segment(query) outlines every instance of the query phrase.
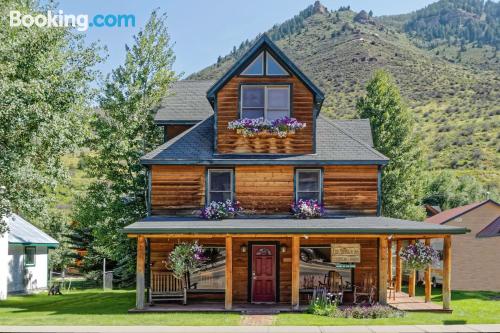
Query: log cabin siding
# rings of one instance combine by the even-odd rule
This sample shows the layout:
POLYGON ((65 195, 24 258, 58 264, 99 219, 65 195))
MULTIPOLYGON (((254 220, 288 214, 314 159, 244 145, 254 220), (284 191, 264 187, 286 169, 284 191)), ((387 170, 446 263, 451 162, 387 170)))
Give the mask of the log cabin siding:
POLYGON ((162 214, 175 213, 179 211, 198 209, 204 205, 205 201, 205 166, 175 166, 153 165, 151 170, 152 174, 151 179, 151 208, 152 214, 162 214))
POLYGON ((261 213, 289 212, 289 208, 294 196, 294 166, 237 166, 235 170, 235 192, 237 200, 239 200, 244 209, 261 213))
POLYGON ((217 142, 216 151, 221 154, 240 153, 264 153, 287 154, 308 154, 314 152, 313 115, 313 95, 309 89, 297 78, 293 76, 289 77, 244 77, 234 76, 217 94, 217 104, 216 108, 217 118, 217 142), (246 138, 227 128, 229 122, 240 118, 240 85, 245 84, 251 84, 260 83, 264 85, 277 83, 290 84, 291 88, 290 92, 292 97, 291 106, 291 116, 296 118, 298 121, 306 123, 306 128, 298 131, 294 134, 290 135, 286 138, 268 137, 264 137, 246 138))
MULTIPOLYGON (((236 166, 234 170, 235 174, 235 198, 241 202, 242 207, 248 211, 253 211, 266 214, 279 213, 286 213, 294 199, 294 166, 236 166)), ((376 215, 377 207, 377 199, 378 173, 377 166, 351 166, 323 166, 323 201, 326 209, 330 212, 350 214, 376 215)), ((205 205, 205 177, 207 166, 169 166, 153 165, 152 170, 151 197, 151 208, 154 215, 177 213, 191 213, 205 205)))
POLYGON ((377 211, 378 194, 377 190, 378 186, 378 168, 374 165, 366 166, 325 166, 323 170, 323 201, 326 209, 329 211, 350 214, 355 214, 376 215, 377 211))

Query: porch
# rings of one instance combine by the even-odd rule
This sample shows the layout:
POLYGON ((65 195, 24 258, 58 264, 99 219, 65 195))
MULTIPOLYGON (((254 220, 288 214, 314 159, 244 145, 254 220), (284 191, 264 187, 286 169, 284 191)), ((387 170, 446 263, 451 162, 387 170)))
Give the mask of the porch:
POLYGON ((321 285, 321 279, 315 279, 316 272, 303 271, 305 266, 303 258, 304 248, 340 248, 328 263, 329 267, 322 284, 330 289, 331 277, 346 267, 352 267, 352 274, 345 277, 352 286, 346 293, 346 302, 356 302, 356 291, 367 296, 375 302, 397 306, 410 306, 416 309, 431 310, 436 307, 430 303, 430 271, 426 273, 426 296, 423 303, 415 299, 415 271, 410 272, 408 303, 401 293, 402 275, 402 264, 398 255, 394 260, 392 252, 398 253, 404 242, 424 241, 428 243, 434 238, 444 239, 443 260, 443 310, 451 311, 450 281, 451 277, 451 235, 465 233, 467 229, 377 217, 355 218, 337 218, 310 220, 278 219, 240 219, 217 221, 206 221, 197 219, 169 220, 159 221, 155 216, 153 220, 139 222, 125 228, 129 236, 137 239, 137 292, 136 311, 158 312, 171 311, 234 311, 238 312, 262 309, 273 311, 301 311, 307 306, 311 290, 321 285), (178 243, 196 240, 206 246, 217 246, 225 250, 223 265, 216 270, 224 273, 218 277, 222 280, 216 292, 203 293, 188 289, 188 305, 172 303, 152 306, 145 306, 145 291, 147 287, 151 293, 151 277, 162 258, 166 259, 167 251, 178 243), (272 265, 273 280, 268 280, 271 292, 268 299, 257 299, 254 280, 259 280, 252 266, 256 249, 268 249, 269 258, 261 258, 263 265, 272 265), (388 298, 388 292, 396 292, 398 303, 391 302, 388 298), (146 266, 146 253, 148 253, 148 262, 146 266), (354 299, 348 300, 353 293, 354 299), (393 277, 393 265, 396 269, 393 277), (260 245, 254 248, 253 244, 260 245))
POLYGON ((450 313, 453 311, 450 309, 445 309, 438 304, 428 301, 423 298, 419 297, 410 297, 407 293, 401 292, 396 292, 394 298, 390 297, 387 304, 401 311, 414 312, 441 312, 450 313))

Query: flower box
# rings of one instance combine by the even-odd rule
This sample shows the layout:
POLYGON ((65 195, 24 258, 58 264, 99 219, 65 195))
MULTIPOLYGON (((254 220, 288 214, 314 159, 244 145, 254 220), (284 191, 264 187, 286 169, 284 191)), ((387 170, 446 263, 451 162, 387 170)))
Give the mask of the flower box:
POLYGON ((228 129, 236 130, 236 133, 245 137, 253 137, 257 136, 262 137, 273 137, 284 138, 295 133, 298 130, 305 128, 306 124, 298 121, 294 118, 284 117, 275 120, 271 122, 262 118, 253 119, 245 118, 232 121, 228 123, 228 129))

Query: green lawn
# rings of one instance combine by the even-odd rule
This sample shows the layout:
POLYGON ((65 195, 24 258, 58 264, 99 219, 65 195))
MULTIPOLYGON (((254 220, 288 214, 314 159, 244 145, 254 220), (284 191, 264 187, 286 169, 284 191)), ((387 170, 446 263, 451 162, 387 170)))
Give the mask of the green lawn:
MULTIPOLYGON (((83 291, 73 291, 62 296, 48 296, 44 293, 30 296, 12 296, 6 301, 0 301, 0 325, 205 325, 216 326, 239 325, 241 318, 240 314, 208 313, 130 314, 126 311, 134 306, 135 292, 130 290, 123 290, 104 292, 97 290, 87 290, 83 291)), ((275 325, 393 325, 416 324, 500 323, 500 297, 500 293, 477 292, 454 292, 452 298, 453 314, 409 313, 403 318, 367 320, 330 318, 304 314, 281 314, 276 317, 275 325)), ((437 289, 433 301, 440 301, 437 289)), ((422 289, 417 289, 417 293, 422 293, 422 289)))

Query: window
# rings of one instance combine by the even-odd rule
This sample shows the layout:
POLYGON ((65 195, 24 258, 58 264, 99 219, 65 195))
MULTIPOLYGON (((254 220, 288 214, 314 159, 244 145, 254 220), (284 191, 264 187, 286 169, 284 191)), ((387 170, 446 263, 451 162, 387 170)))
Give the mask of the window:
POLYGON ((288 74, 280 64, 268 53, 266 53, 266 71, 267 75, 272 76, 284 76, 288 75, 288 74))
POLYGON ((296 172, 296 200, 302 199, 305 200, 310 200, 312 199, 321 202, 321 170, 315 169, 298 169, 296 172))
POLYGON ((219 170, 213 169, 208 171, 208 189, 209 187, 207 202, 209 203, 213 201, 222 202, 228 200, 233 200, 233 170, 219 170))
POLYGON ((303 290, 312 292, 315 288, 323 287, 334 278, 340 279, 337 283, 341 282, 343 287, 344 291, 348 291, 352 290, 354 268, 343 268, 340 264, 332 263, 331 260, 331 246, 327 245, 319 245, 317 246, 300 247, 300 289, 303 290))
POLYGON ((253 119, 262 117, 270 121, 290 115, 290 87, 287 85, 242 85, 241 90, 241 118, 249 118, 253 119))
POLYGON ((206 290, 225 290, 225 274, 224 265, 226 257, 226 253, 225 248, 216 246, 204 245, 203 248, 203 254, 206 259, 197 269, 190 273, 190 278, 191 288, 206 290))
POLYGON ((263 75, 272 76, 288 76, 289 74, 269 52, 261 52, 241 73, 241 75, 250 76, 265 76, 263 75))
POLYGON ((259 76, 263 75, 264 69, 264 53, 261 53, 241 74, 244 75, 250 75, 259 76))
POLYGON ((29 247, 25 247, 25 251, 24 264, 26 266, 35 266, 36 251, 36 247, 30 246, 29 247))

